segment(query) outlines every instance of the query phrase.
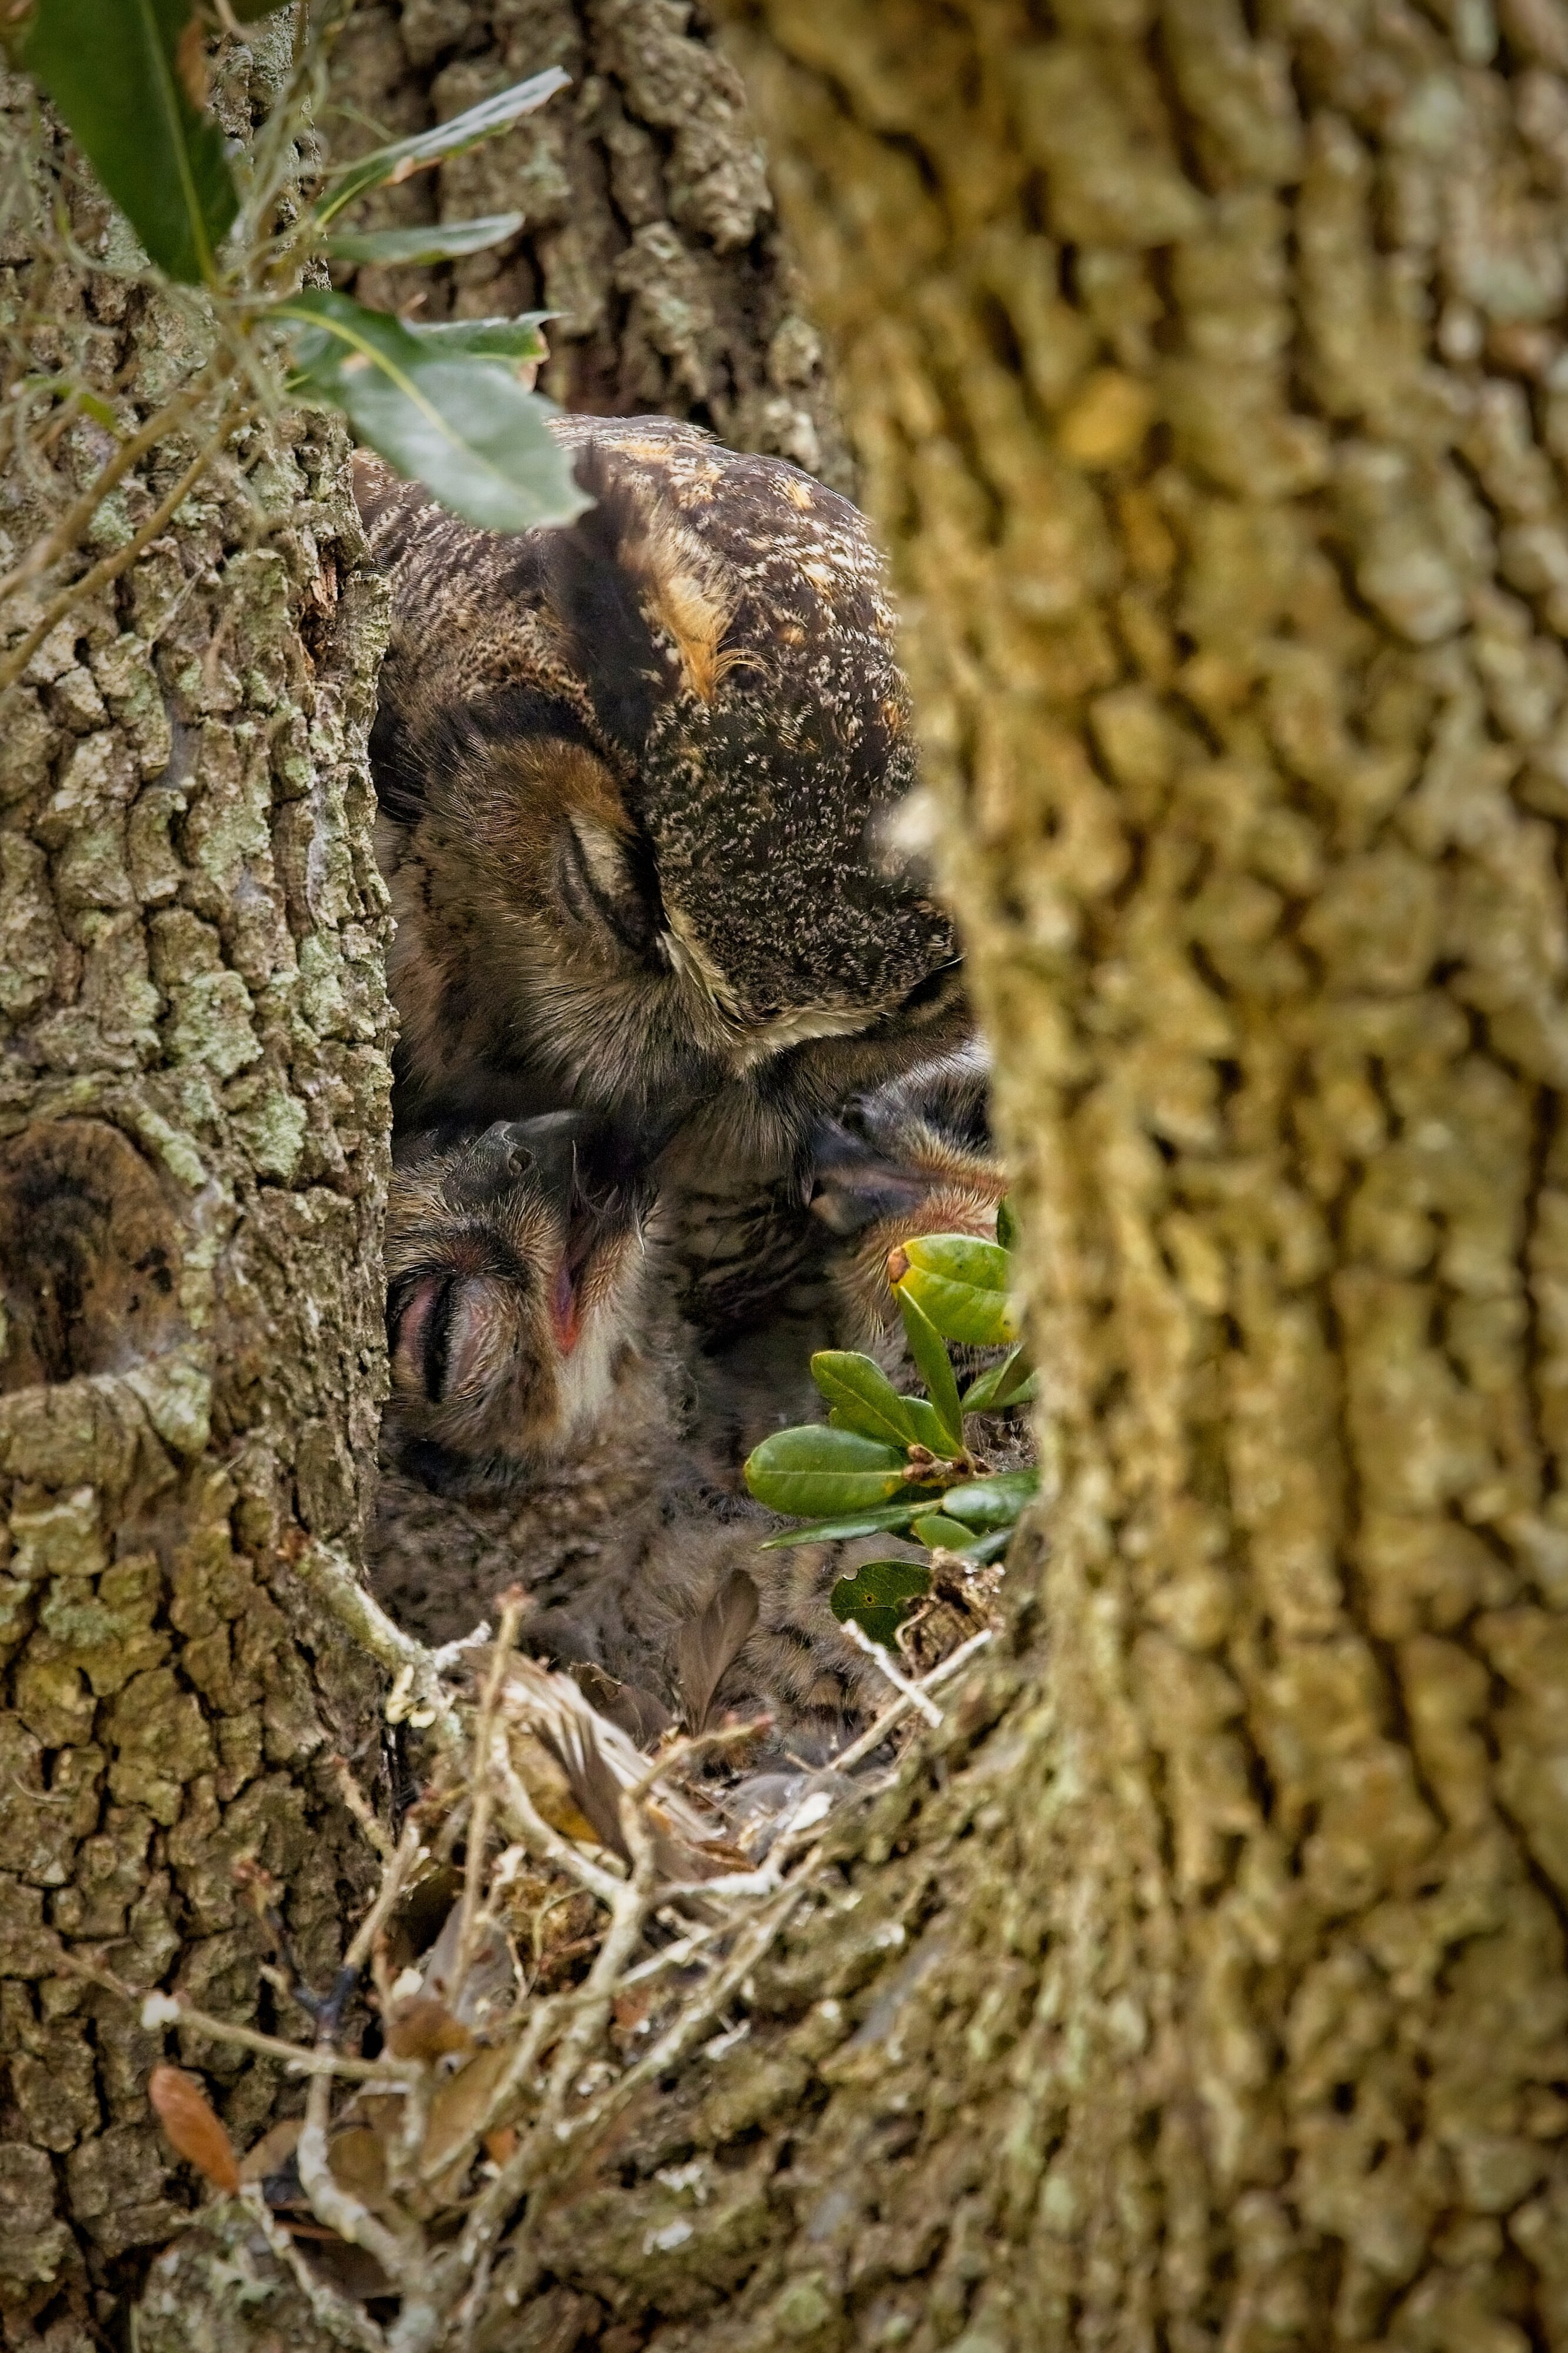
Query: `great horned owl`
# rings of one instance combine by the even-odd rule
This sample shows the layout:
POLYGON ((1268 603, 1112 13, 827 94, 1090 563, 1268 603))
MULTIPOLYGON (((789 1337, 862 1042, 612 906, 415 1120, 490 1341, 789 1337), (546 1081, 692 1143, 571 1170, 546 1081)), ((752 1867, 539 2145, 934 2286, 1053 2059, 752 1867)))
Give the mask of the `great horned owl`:
MULTIPOLYGON (((875 554, 855 510, 780 460, 742 456, 666 419, 555 421, 595 505, 570 528, 496 539, 458 523, 370 459, 358 463, 360 501, 393 593, 394 628, 374 738, 381 854, 398 924, 390 973, 401 1024, 388 1307, 395 1383, 372 1560, 384 1600, 436 1640, 463 1631, 520 1576, 538 1600, 531 1639, 639 1693, 646 1711, 679 1712, 681 1630, 770 1528, 739 1482, 740 1460, 766 1431, 815 1409, 805 1366, 813 1345, 889 1340, 884 1226, 993 1222, 999 1182, 973 1132, 982 1094, 950 920, 886 851, 885 822, 914 777, 908 707, 875 554)), ((809 1546, 770 1557, 757 1621, 723 1686, 727 1704, 764 1704, 783 1727, 828 1740, 858 1708, 867 1665, 829 1613, 826 1594, 864 1547, 809 1546)))
POLYGON ((890 867, 882 828, 915 775, 909 712, 877 555, 856 509, 781 459, 731 453, 699 429, 661 418, 561 417, 552 423, 595 505, 571 526, 500 538, 458 522, 372 458, 357 460, 356 484, 374 554, 392 585, 394 620, 373 742, 382 854, 397 923, 390 976, 400 1018, 398 1121, 521 1115, 572 1104, 638 1117, 663 1141, 684 1121, 700 1161, 785 1176, 812 1124, 851 1094, 967 1030, 951 920, 918 882, 890 867))
POLYGON ((387 1329, 392 1380, 389 1422, 400 1446, 420 1445, 432 1461, 443 1452, 521 1462, 558 1451, 599 1417, 619 1371, 624 1332, 646 1327, 641 1303, 648 1271, 645 1229, 654 1198, 652 1183, 605 1124, 586 1114, 562 1113, 493 1126, 458 1144, 423 1135, 400 1140, 386 1241, 387 1329))
POLYGON ((829 1261, 837 1300, 836 1319, 847 1345, 879 1355, 902 1352, 897 1313, 886 1270, 889 1250, 912 1236, 958 1232, 991 1240, 1007 1183, 992 1143, 988 1097, 989 1062, 978 1039, 945 1055, 930 1059, 879 1089, 855 1096, 814 1131, 808 1201, 812 1213, 842 1244, 829 1261))
MULTIPOLYGON (((468 1631, 504 1587, 521 1581, 536 1604, 524 1630, 528 1645, 616 1686, 637 1732, 683 1713, 683 1639, 734 1569, 744 1568, 758 1589, 758 1615, 716 1689, 721 1704, 770 1715, 784 1748, 828 1753, 879 1687, 828 1608, 831 1587, 866 1559, 903 1548, 887 1536, 758 1555, 776 1523, 743 1493, 739 1460, 779 1423, 812 1417, 809 1347, 872 1334, 886 1221, 900 1231, 992 1229, 1001 1180, 973 1145, 973 1068, 936 1063, 848 1109, 847 1124, 822 1137, 825 1157, 813 1189, 846 1227, 844 1276, 816 1330, 790 1328, 752 1383, 703 1363, 679 1315, 661 1206, 651 1185, 629 1179, 615 1133, 584 1113, 505 1124, 412 1154, 395 1172, 388 1236, 389 1325, 395 1376, 370 1561, 378 1595, 411 1629, 437 1642, 468 1631)), ((1020 1435, 1009 1427, 988 1439, 987 1453, 1007 1460, 1020 1435)))

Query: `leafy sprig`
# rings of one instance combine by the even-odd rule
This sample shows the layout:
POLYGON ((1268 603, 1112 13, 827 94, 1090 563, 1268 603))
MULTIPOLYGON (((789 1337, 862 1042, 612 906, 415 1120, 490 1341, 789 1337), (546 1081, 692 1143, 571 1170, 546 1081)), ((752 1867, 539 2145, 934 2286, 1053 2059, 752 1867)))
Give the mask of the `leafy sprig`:
MULTIPOLYGON (((968 1445, 967 1417, 1006 1409, 1033 1398, 1037 1383, 1017 1334, 1012 1303, 1013 1252, 1003 1244, 953 1234, 914 1238, 889 1252, 888 1265, 911 1358, 925 1386, 926 1396, 900 1394, 872 1358, 857 1351, 822 1350, 811 1358, 812 1376, 829 1407, 828 1421, 788 1428, 762 1441, 745 1462, 745 1482, 757 1501, 803 1524, 770 1539, 764 1549, 884 1534, 907 1535, 931 1551, 943 1547, 975 1564, 998 1558, 1039 1482, 1035 1470, 996 1472, 968 1445), (948 1343, 1008 1351, 960 1392, 948 1343)), ((834 1587, 830 1603, 840 1622, 856 1620, 872 1640, 888 1645, 909 1611, 931 1589, 930 1564, 902 1557, 868 1562, 834 1587)), ((1013 1238, 1012 1215, 1004 1202, 997 1229, 1013 1238)))
MULTIPOLYGON (((258 329, 282 328, 295 362, 282 390, 295 404, 340 409, 358 437, 400 472, 423 480, 451 511, 481 527, 510 532, 568 521, 588 503, 573 480, 568 458, 543 428, 552 406, 531 390, 533 366, 545 355, 540 315, 424 325, 375 311, 345 294, 302 283, 312 261, 417 265, 481 251, 516 234, 524 216, 510 212, 437 226, 351 232, 335 226, 344 208, 376 187, 396 185, 509 130, 568 85, 567 74, 554 67, 484 100, 447 122, 383 146, 325 174, 322 189, 291 223, 249 222, 228 145, 206 105, 204 55, 208 21, 197 0, 36 0, 27 15, 8 19, 5 46, 45 90, 157 270, 174 283, 204 290, 219 323, 256 351, 258 329)), ((230 26, 268 15, 282 0, 230 0, 230 26)))

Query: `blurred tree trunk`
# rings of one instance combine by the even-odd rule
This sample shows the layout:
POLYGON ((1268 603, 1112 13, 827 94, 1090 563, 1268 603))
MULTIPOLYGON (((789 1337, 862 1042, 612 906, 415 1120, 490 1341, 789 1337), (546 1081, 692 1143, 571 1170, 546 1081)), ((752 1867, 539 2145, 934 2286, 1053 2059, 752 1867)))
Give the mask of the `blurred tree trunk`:
MULTIPOLYGON (((378 1778, 377 1677, 310 1599, 310 1556, 356 1552, 384 1378, 380 1246, 389 1083, 384 892, 374 865, 365 747, 385 597, 367 575, 340 430, 298 420, 274 439, 242 433, 127 571, 76 602, 42 642, 0 711, 0 1472, 5 1527, 0 1567, 0 2306, 6 2343, 86 2347, 133 2251, 166 2240, 190 2202, 148 2111, 145 2077, 168 2039, 62 1963, 97 1953, 134 1989, 171 1985, 227 2017, 305 2026, 258 1978, 266 1945, 241 1909, 232 1865, 247 1855, 273 1874, 304 1968, 329 1979, 374 1867, 326 1760, 342 1750, 367 1788, 378 1778)), ((0 570, 10 570, 93 477, 114 445, 90 416, 28 442, 28 371, 77 378, 132 433, 202 364, 200 320, 139 283, 125 235, 16 79, 0 84, 7 179, 4 254, 5 445, 0 462, 0 570)), ((25 636, 60 587, 133 537, 216 427, 202 403, 124 478, 76 554, 25 586, 0 613, 7 648, 25 636)), ((242 2146, 267 2122, 281 2080, 276 2065, 203 2043, 199 2056, 242 2146)), ((282 34, 234 55, 223 100, 231 129, 269 102, 282 34)))

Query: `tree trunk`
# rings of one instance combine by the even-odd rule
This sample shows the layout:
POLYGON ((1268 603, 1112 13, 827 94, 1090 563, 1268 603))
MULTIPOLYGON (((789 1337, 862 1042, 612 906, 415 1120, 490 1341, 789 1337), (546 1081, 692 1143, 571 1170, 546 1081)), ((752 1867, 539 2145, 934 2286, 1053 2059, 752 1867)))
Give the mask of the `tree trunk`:
MULTIPOLYGON (((147 2108, 146 2078, 167 2037, 68 1964, 97 1955, 132 1989, 174 1985, 226 2017, 304 2026, 258 1978, 266 1946, 243 1911, 233 1864, 248 1856, 272 1875, 303 1968, 329 1978, 374 1865, 327 1762, 341 1750, 367 1787, 378 1778, 377 1677, 310 1599, 311 1555, 356 1552, 384 1374, 380 1249, 389 1082, 384 891, 374 865, 365 743, 385 621, 380 584, 366 575, 341 430, 302 423, 240 436, 129 569, 79 599, 46 636, 0 715, 0 995, 7 1039, 0 1087, 0 1471, 8 1531, 0 1556, 0 2299, 7 2342, 85 2347, 133 2252, 165 2241, 191 2201, 147 2108)), ((124 236, 48 125, 33 139, 33 92, 15 79, 0 85, 11 204, 5 245, 7 447, 0 484, 9 569, 92 478, 113 445, 89 417, 24 449, 25 369, 76 374, 132 433, 202 364, 200 320, 128 278, 124 236), (74 268, 50 220, 63 206, 77 247, 121 269, 74 268)), ((3 615, 14 645, 68 579, 126 543, 182 475, 217 412, 201 405, 121 480, 79 553, 18 593, 3 615)), ((204 2045, 200 2056, 242 2144, 267 2120, 281 2082, 277 2065, 204 2045)), ((237 55, 224 100, 228 128, 269 103, 287 32, 237 55)))
POLYGON ((1568 818, 1563 251, 1568 245, 1568 13, 1544 0, 1415 9, 1058 0, 1051 32, 1008 5, 756 0, 740 26, 741 54, 875 515, 897 554, 944 856, 999 1060, 999 1113, 1026 1206, 1037 1332, 1060 1467, 1048 1562, 1019 1558, 1017 1654, 954 1711, 751 1990, 748 2039, 648 2100, 588 2178, 559 2185, 535 2307, 493 2344, 763 2348, 1372 2347, 1507 2353, 1568 2345, 1568 1990, 1562 1926, 1568 1875, 1568 1511, 1563 1483, 1568 1170, 1562 824, 1568 818))
POLYGON ((343 273, 363 301, 424 317, 510 315, 541 306, 552 312, 541 387, 569 411, 681 416, 711 427, 730 446, 779 454, 851 493, 853 473, 822 368, 819 337, 801 311, 795 280, 775 229, 763 155, 734 68, 717 51, 684 0, 376 0, 356 10, 337 54, 332 153, 346 157, 386 136, 415 132, 551 64, 569 72, 573 87, 503 138, 363 201, 352 216, 355 227, 390 227, 522 210, 525 228, 505 245, 452 265, 343 273))

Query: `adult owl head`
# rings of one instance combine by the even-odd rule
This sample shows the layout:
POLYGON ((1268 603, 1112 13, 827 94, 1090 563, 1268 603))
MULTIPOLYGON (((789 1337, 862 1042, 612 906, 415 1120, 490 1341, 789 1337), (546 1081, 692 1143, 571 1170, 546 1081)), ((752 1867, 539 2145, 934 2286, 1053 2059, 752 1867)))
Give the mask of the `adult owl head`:
POLYGON ((779 459, 731 453, 701 431, 664 419, 561 418, 555 425, 595 504, 571 526, 506 537, 472 531, 372 459, 360 459, 356 480, 375 556, 391 578, 395 620, 372 746, 382 824, 380 849, 398 924, 391 976, 401 1019, 400 1115, 513 1115, 565 1103, 673 1119, 700 1100, 730 1097, 740 1119, 799 1134, 814 1113, 894 1062, 916 1032, 921 1051, 963 1019, 950 919, 919 884, 889 867, 885 820, 914 778, 909 712, 879 560, 851 504, 779 459))

